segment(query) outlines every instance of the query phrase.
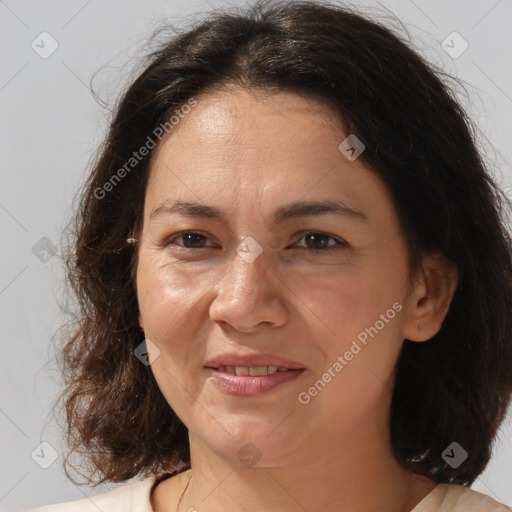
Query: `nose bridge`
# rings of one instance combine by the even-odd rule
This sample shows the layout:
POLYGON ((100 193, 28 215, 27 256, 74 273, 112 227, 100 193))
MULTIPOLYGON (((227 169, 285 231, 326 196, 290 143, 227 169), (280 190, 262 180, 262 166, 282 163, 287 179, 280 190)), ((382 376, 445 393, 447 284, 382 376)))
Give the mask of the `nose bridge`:
POLYGON ((268 251, 264 251, 262 246, 252 237, 246 237, 238 246, 232 260, 230 262, 230 267, 223 280, 225 285, 223 288, 233 294, 250 297, 254 297, 258 294, 259 295, 268 288, 268 282, 271 272, 268 267, 269 263, 268 251))
POLYGON ((280 292, 280 288, 272 271, 269 267, 271 261, 270 255, 260 245, 256 246, 253 240, 245 239, 237 249, 229 263, 229 268, 217 285, 217 293, 210 307, 210 318, 215 321, 225 321, 240 330, 249 330, 263 322, 278 325, 285 321, 286 311, 280 292))

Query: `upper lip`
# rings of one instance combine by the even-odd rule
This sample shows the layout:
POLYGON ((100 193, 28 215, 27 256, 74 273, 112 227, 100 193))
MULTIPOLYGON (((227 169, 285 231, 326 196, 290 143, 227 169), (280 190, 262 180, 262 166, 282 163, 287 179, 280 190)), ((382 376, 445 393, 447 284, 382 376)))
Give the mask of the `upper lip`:
POLYGON ((222 366, 236 366, 253 367, 270 366, 285 367, 291 369, 303 369, 304 367, 299 363, 269 354, 257 354, 243 355, 235 353, 228 353, 219 355, 208 360, 205 364, 206 367, 215 368, 222 366))

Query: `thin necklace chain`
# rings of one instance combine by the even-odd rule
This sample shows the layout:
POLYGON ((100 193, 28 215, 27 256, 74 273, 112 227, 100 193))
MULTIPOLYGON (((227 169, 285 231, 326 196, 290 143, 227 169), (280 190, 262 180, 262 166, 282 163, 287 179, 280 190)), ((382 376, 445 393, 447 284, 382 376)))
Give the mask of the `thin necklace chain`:
POLYGON ((190 470, 190 475, 186 485, 180 497, 178 502, 177 511, 180 512, 182 499, 189 485, 191 478, 192 474, 192 470, 190 470))
MULTIPOLYGON (((191 479, 192 473, 192 469, 190 469, 190 473, 189 478, 186 485, 179 498, 177 508, 177 512, 181 512, 181 503, 185 493, 189 485, 191 479)), ((411 479, 408 480, 407 491, 407 495, 410 496, 411 486, 411 479)), ((400 511, 404 511, 406 506, 410 501, 410 499, 406 498, 406 502, 402 508, 401 507, 400 511)))

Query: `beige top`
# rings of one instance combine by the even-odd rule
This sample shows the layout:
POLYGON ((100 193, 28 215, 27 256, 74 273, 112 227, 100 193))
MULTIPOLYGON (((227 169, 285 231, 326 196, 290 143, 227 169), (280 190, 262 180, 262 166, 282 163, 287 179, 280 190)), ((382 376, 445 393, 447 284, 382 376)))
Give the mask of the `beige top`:
MULTIPOLYGON (((27 512, 96 512, 100 511, 105 512, 154 512, 151 505, 150 498, 151 492, 163 475, 155 475, 141 481, 121 486, 104 493, 87 498, 31 509, 27 512)), ((411 512, 512 512, 512 508, 498 502, 488 496, 464 486, 452 484, 439 484, 421 500, 411 512)))

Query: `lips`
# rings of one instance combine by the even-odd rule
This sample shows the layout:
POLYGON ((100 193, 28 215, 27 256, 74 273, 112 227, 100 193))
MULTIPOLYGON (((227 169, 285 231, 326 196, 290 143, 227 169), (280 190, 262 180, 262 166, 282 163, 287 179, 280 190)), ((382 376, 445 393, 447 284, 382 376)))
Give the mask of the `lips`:
POLYGON ((278 372, 294 371, 291 369, 286 367, 270 366, 258 366, 254 367, 222 365, 217 368, 213 367, 211 368, 217 370, 220 372, 232 374, 237 375, 246 375, 254 376, 271 375, 278 372))
POLYGON ((306 369, 300 363, 277 356, 269 354, 252 354, 244 355, 233 353, 227 353, 211 358, 205 363, 205 367, 209 368, 225 370, 228 366, 230 370, 233 368, 255 368, 270 367, 272 372, 274 366, 279 371, 295 370, 300 369, 306 369))
POLYGON ((307 370, 303 369, 296 369, 261 375, 243 375, 233 374, 206 367, 205 369, 214 384, 222 391, 228 394, 244 397, 257 396, 267 393, 277 388, 285 386, 301 376, 307 370))
POLYGON ((225 393, 245 397, 261 395, 286 385, 300 376, 307 369, 299 363, 270 354, 253 354, 245 355, 233 353, 226 353, 210 359, 205 363, 205 368, 215 385, 225 393))

